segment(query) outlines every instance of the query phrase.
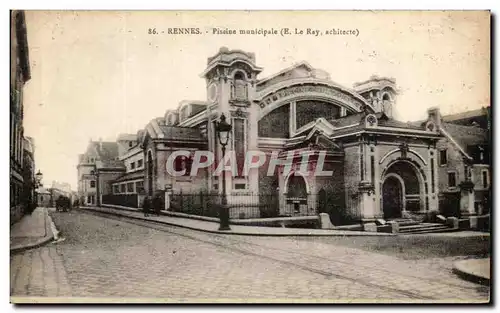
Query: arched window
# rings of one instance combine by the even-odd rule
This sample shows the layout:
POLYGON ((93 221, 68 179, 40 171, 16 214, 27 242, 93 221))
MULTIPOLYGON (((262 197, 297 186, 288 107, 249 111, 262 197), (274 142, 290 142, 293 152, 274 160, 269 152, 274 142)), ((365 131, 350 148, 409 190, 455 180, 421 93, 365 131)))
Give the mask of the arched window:
POLYGON ((232 85, 232 98, 236 100, 247 100, 248 96, 247 89, 247 84, 245 79, 245 75, 241 72, 237 72, 234 76, 234 81, 232 85))
POLYGON ((193 161, 191 155, 190 157, 182 156, 177 156, 174 161, 174 169, 177 173, 178 172, 185 170, 185 172, 183 176, 189 176, 191 171, 192 163, 193 161))
POLYGON ((392 108, 391 97, 388 93, 384 93, 382 97, 381 109, 382 111, 383 112, 390 117, 392 116, 392 108))

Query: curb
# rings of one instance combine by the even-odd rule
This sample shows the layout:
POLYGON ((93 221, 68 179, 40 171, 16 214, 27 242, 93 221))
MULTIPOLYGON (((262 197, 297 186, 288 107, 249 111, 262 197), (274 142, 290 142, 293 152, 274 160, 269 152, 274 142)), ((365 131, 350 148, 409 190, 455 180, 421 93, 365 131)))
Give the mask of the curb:
POLYGON ((50 234, 46 236, 34 243, 23 245, 18 245, 10 248, 10 253, 12 254, 17 253, 36 248, 43 246, 53 241, 54 239, 54 235, 51 228, 52 218, 48 215, 48 211, 46 216, 45 223, 45 227, 46 233, 50 234))
POLYGON ((476 283, 481 285, 490 286, 490 278, 480 276, 473 273, 464 268, 465 267, 460 264, 464 261, 454 262, 452 272, 463 279, 471 282, 476 283))
POLYGON ((278 234, 252 233, 248 233, 233 231, 229 231, 209 230, 170 222, 153 220, 140 217, 133 216, 121 214, 117 212, 109 212, 81 207, 79 208, 91 212, 97 212, 105 214, 124 217, 133 219, 138 220, 179 227, 188 229, 198 231, 217 234, 232 235, 250 236, 273 237, 350 237, 354 236, 367 237, 376 237, 395 236, 395 234, 385 233, 372 233, 366 232, 366 234, 353 233, 353 234, 346 233, 340 234, 327 234, 329 233, 321 234, 278 234))

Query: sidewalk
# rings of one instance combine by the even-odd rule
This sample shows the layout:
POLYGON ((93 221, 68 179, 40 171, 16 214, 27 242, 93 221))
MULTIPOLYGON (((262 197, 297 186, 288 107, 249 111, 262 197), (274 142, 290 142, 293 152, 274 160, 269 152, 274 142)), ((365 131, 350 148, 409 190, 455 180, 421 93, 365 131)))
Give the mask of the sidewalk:
POLYGON ((33 248, 35 248, 52 241, 54 237, 51 227, 52 222, 50 217, 48 215, 48 209, 39 207, 34 210, 32 214, 23 216, 21 220, 11 226, 10 233, 10 249, 11 253, 33 248))
POLYGON ((187 218, 165 216, 166 212, 162 212, 162 215, 158 216, 151 215, 148 217, 144 217, 144 214, 137 209, 118 206, 113 206, 113 208, 109 207, 80 207, 82 209, 142 220, 158 222, 163 224, 181 227, 201 231, 213 233, 237 235, 262 236, 394 236, 394 234, 386 233, 380 233, 361 231, 328 230, 324 229, 310 229, 292 228, 272 227, 252 226, 230 225, 231 231, 218 231, 219 223, 214 221, 209 221, 187 218))
POLYGON ((453 272, 460 276, 464 279, 481 284, 485 285, 489 285, 490 281, 490 270, 491 258, 484 258, 482 259, 473 259, 458 261, 454 263, 453 268, 453 272))

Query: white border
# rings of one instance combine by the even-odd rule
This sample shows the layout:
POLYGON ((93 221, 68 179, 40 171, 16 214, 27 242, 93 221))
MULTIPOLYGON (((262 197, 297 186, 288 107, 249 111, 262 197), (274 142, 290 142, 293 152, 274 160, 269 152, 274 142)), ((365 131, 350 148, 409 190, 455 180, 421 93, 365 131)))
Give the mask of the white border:
MULTIPOLYGON (((213 10, 220 9, 230 10, 241 9, 249 10, 262 9, 270 10, 285 9, 301 10, 322 9, 339 9, 343 10, 362 9, 386 9, 438 10, 491 9, 495 13, 499 12, 500 1, 486 0, 464 1, 423 0, 417 1, 399 1, 381 0, 375 1, 363 0, 357 0, 328 2, 323 0, 310 0, 306 1, 290 0, 285 2, 264 0, 242 1, 197 1, 187 0, 160 5, 155 1, 148 0, 134 1, 127 0, 117 1, 113 3, 100 0, 81 0, 70 3, 62 0, 49 2, 45 1, 8 0, 1 2, 2 10, 1 37, 4 44, 2 61, 2 72, 7 74, 9 54, 8 44, 9 40, 9 15, 6 11, 13 8, 20 9, 104 9, 108 10, 115 9, 139 10, 150 9, 209 9, 213 10)), ((10 294, 9 279, 3 279, 1 294, 5 297, 2 303, 2 312, 12 312, 15 308, 9 304, 8 295, 10 294)), ((4 157, 1 175, 4 179, 2 189, 7 195, 7 177, 9 160, 7 156, 7 146, 6 142, 1 146, 5 150, 0 156, 4 157)), ((267 309, 261 307, 254 310, 274 312, 276 309, 289 310, 291 307, 275 307, 267 309)), ((8 99, 7 80, 10 78, 6 75, 2 75, 5 93, 3 99, 8 99)), ((170 311, 186 312, 192 309, 185 307, 168 307, 170 311)), ((439 312, 445 308, 417 307, 420 309, 424 309, 428 312, 439 312)), ((2 251, 6 252, 9 244, 7 240, 8 236, 4 235, 2 239, 3 246, 2 251)), ((94 312, 101 312, 113 310, 120 310, 124 307, 114 308, 98 309, 94 307, 94 312)), ((8 257, 2 257, 3 268, 9 268, 8 257)), ((347 310, 360 310, 373 309, 373 307, 354 307, 347 310)), ((3 125, 8 125, 8 114, 2 114, 3 125)), ((467 307, 463 308, 453 307, 452 310, 474 310, 474 307, 467 307)), ((498 79, 491 90, 500 90, 498 79)), ((51 307, 37 307, 36 310, 48 311, 51 307)), ((8 138, 7 127, 3 127, 4 134, 2 138, 8 138)), ((141 312, 141 307, 129 309, 130 311, 141 312)), ((344 307, 336 307, 335 311, 345 311, 344 307)), ((493 40, 498 39, 498 32, 495 31, 493 40)), ((5 102, 2 107, 5 111, 9 107, 5 102)), ((332 307, 320 307, 325 310, 330 310, 332 307)), ((394 307, 395 310, 400 310, 404 307, 394 307)), ((298 307, 299 311, 308 307, 298 307)), ((215 307, 208 309, 216 310, 220 308, 215 307)), ((74 308, 65 306, 65 310, 74 308)), ((8 196, 3 198, 5 204, 8 196)), ((494 68, 492 74, 493 75, 497 72, 494 68)), ((386 306, 379 309, 387 310, 386 306)), ((232 306, 232 310, 238 309, 232 306)), ((494 291, 499 289, 494 287, 494 291)))

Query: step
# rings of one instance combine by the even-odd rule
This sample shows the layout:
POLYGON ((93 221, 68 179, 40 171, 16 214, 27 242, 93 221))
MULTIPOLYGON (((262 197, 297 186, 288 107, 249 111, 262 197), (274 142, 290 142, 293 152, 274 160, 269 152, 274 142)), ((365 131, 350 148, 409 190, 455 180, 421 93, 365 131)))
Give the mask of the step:
POLYGON ((412 229, 424 227, 434 227, 447 226, 439 223, 419 223, 415 225, 401 226, 400 224, 400 229, 412 229))
POLYGON ((398 228, 400 229, 404 229, 408 230, 415 229, 424 228, 441 227, 448 227, 447 225, 443 224, 418 224, 420 225, 405 226, 398 228))
POLYGON ((404 218, 398 218, 394 219, 387 220, 389 221, 393 221, 397 222, 400 226, 415 225, 419 224, 421 222, 410 219, 404 218))
POLYGON ((412 221, 414 220, 410 221, 399 222, 397 223, 401 226, 410 226, 422 224, 420 222, 416 221, 412 221))
POLYGON ((418 231, 416 231, 400 233, 401 234, 417 234, 434 233, 438 233, 453 232, 458 231, 457 229, 449 228, 446 228, 442 229, 437 229, 439 230, 433 229, 418 231))
POLYGON ((438 227, 432 226, 434 227, 424 227, 415 229, 405 230, 404 229, 399 231, 401 233, 412 233, 431 232, 439 232, 448 230, 452 230, 454 229, 446 226, 442 226, 438 227))

